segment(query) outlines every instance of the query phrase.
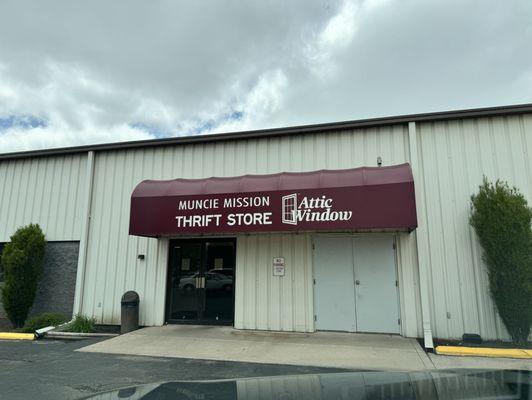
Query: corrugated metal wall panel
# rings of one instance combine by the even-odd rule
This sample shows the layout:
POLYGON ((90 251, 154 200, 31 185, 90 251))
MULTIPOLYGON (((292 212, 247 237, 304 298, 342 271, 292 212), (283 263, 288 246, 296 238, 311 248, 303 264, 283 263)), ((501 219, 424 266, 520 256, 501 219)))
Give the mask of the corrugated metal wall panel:
MULTIPOLYGON (((382 156, 384 166, 410 161, 407 125, 396 125, 374 128, 257 139, 180 145, 156 148, 121 150, 96 153, 83 311, 106 323, 119 323, 120 297, 125 290, 134 289, 141 293, 141 323, 147 325, 163 323, 168 241, 128 236, 130 193, 142 179, 196 178, 288 171, 303 171, 376 165, 377 156, 382 156), (145 260, 136 259, 138 254, 145 254, 145 260)), ((484 173, 490 179, 502 178, 519 187, 530 201, 532 194, 532 115, 417 123, 418 159, 425 209, 418 209, 427 225, 422 231, 429 248, 428 271, 432 325, 435 337, 460 337, 463 332, 477 332, 486 338, 508 338, 491 300, 480 248, 468 221, 469 196, 476 191, 484 173)), ((85 204, 86 154, 0 161, 0 241, 7 241, 17 227, 32 222, 41 224, 49 240, 80 240, 85 204)), ((237 285, 247 282, 241 292, 244 297, 237 301, 237 315, 241 316, 241 325, 260 327, 277 324, 282 329, 308 330, 308 316, 313 311, 290 299, 296 293, 302 297, 308 295, 308 288, 298 280, 293 291, 290 286, 271 282, 270 269, 245 274, 237 285), (254 297, 254 303, 277 296, 290 305, 286 308, 247 307, 247 300, 254 297), (269 281, 266 286, 256 285, 257 279, 269 281), (255 286, 258 290, 252 293, 248 289, 255 286)), ((416 337, 422 333, 415 234, 399 234, 397 240, 403 334, 416 337)), ((253 254, 261 260, 269 260, 274 250, 286 245, 273 238, 267 239, 268 247, 259 246, 257 237, 243 236, 247 253, 253 254)), ((304 246, 291 239, 291 258, 308 257, 304 246)))
POLYGON ((418 257, 416 247, 416 232, 409 233, 398 233, 396 236, 396 251, 400 302, 401 332, 404 336, 413 337, 421 337, 423 331, 422 326, 420 290, 419 283, 418 257))
MULTIPOLYGON (((127 290, 137 290, 141 296, 141 324, 150 325, 162 324, 164 309, 167 245, 164 241, 128 236, 130 196, 136 184, 145 179, 200 178, 215 176, 230 176, 254 173, 261 174, 288 171, 308 171, 323 168, 333 169, 376 165, 378 156, 382 157, 383 165, 399 164, 409 161, 408 136, 407 126, 401 125, 375 128, 258 139, 243 139, 238 141, 192 144, 144 149, 137 149, 96 153, 90 230, 89 235, 85 287, 83 299, 83 311, 97 317, 99 322, 118 324, 120 296, 127 290), (146 258, 142 261, 137 259, 137 254, 145 254, 146 258)), ((266 326, 261 321, 282 321, 282 329, 289 330, 288 324, 292 324, 297 331, 306 329, 309 309, 258 309, 256 314, 249 308, 238 310, 242 305, 237 302, 237 312, 243 312, 247 326, 266 326)), ((264 298, 276 292, 284 298, 290 297, 287 285, 278 287, 259 287, 255 295, 264 298)), ((301 296, 305 295, 307 288, 295 285, 295 291, 301 296)), ((415 283, 405 282, 405 291, 415 291, 415 283)), ((255 253, 265 252, 259 257, 266 257, 266 249, 260 248, 255 253)), ((300 256, 305 256, 300 247, 294 247, 294 251, 299 251, 300 256)), ((415 307, 407 307, 407 312, 416 312, 415 307)), ((245 276, 253 284, 254 276, 245 276)), ((406 246, 412 246, 412 241, 404 241, 406 246)), ((272 239, 270 246, 280 245, 272 239)), ((246 299, 251 296, 244 288, 246 299)), ((412 249, 405 249, 405 253, 411 253, 412 249)), ((262 274, 271 273, 260 270, 262 274)))
POLYGON ((532 152, 532 115, 515 116, 422 123, 417 123, 417 130, 421 168, 425 190, 426 210, 419 210, 426 213, 430 258, 427 262, 430 266, 431 314, 434 337, 459 338, 465 332, 478 333, 488 339, 507 339, 508 335, 501 323, 489 295, 487 275, 481 257, 481 251, 474 233, 468 222, 470 195, 477 192, 484 174, 491 180, 502 179, 519 188, 530 202, 532 198, 532 171, 530 159, 532 152))
POLYGON ((85 204, 84 182, 86 178, 86 154, 1 161, 0 167, 0 242, 6 242, 18 227, 31 223, 39 223, 45 234, 47 239, 51 241, 80 240, 82 227, 80 225, 85 204))
POLYGON ((312 305, 313 299, 311 238, 309 234, 262 234, 258 235, 242 235, 237 237, 236 293, 235 304, 235 327, 242 329, 248 329, 310 332, 314 330, 312 305), (272 263, 274 257, 285 257, 286 273, 284 277, 273 276, 272 263))
POLYGON ((157 159, 154 149, 143 151, 131 151, 108 153, 97 153, 95 158, 94 183, 85 280, 85 287, 82 308, 83 312, 95 316, 100 323, 118 324, 120 320, 120 298, 126 290, 136 290, 141 297, 140 324, 149 325, 160 323, 164 309, 164 295, 165 283, 158 287, 160 275, 166 276, 167 241, 137 237, 128 235, 130 196, 133 189, 141 180, 161 175, 161 159, 157 159), (141 260, 136 257, 140 254, 145 254, 145 259, 141 260), (162 311, 160 301, 159 296, 163 296, 162 311))

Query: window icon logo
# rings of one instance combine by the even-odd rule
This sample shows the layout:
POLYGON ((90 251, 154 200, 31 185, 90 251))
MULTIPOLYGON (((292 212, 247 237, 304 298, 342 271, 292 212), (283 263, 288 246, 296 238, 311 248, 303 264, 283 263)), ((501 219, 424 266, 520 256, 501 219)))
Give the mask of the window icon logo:
POLYGON ((293 194, 287 195, 282 197, 282 223, 287 224, 293 225, 297 225, 297 194, 293 194))

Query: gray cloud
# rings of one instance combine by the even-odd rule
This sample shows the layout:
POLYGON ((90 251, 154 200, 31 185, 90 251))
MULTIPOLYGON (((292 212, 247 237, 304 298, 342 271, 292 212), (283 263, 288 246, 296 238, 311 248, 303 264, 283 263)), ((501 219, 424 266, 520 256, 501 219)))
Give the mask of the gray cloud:
POLYGON ((532 101, 532 52, 528 49, 532 39, 532 5, 528 0, 501 2, 469 1, 380 0, 246 2, 225 0, 184 2, 168 1, 77 2, 57 1, 5 1, 0 4, 0 152, 36 148, 232 130, 237 130, 362 118, 398 114, 528 102, 532 101), (21 117, 45 121, 34 125, 8 124, 21 117))

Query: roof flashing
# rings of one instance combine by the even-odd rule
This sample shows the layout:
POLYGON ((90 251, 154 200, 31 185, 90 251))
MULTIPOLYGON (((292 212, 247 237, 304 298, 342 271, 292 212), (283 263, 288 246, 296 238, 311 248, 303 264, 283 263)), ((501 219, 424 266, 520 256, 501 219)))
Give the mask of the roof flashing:
POLYGON ((253 139, 266 137, 285 136, 300 134, 306 134, 357 128, 386 126, 400 124, 406 124, 410 122, 423 122, 487 117, 491 117, 532 113, 532 103, 527 104, 447 111, 374 118, 318 124, 235 132, 173 137, 167 138, 97 144, 58 148, 24 151, 0 154, 0 161, 5 160, 20 159, 34 157, 46 157, 59 155, 84 153, 90 151, 109 151, 156 147, 200 143, 253 139))

